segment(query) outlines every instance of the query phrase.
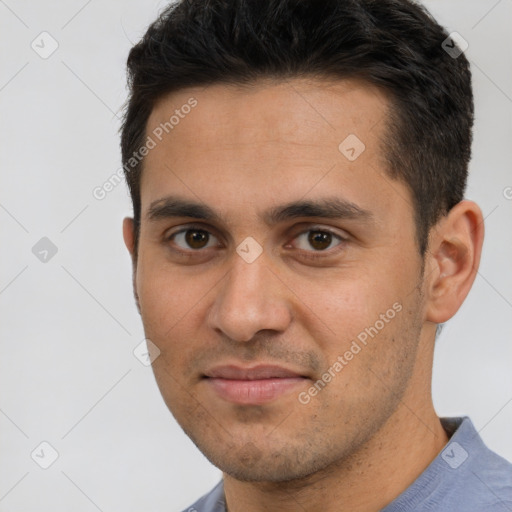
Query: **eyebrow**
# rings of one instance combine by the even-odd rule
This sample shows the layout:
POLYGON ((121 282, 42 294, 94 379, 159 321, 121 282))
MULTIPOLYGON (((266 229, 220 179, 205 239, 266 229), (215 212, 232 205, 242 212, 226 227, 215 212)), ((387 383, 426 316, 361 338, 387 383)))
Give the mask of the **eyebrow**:
MULTIPOLYGON (((373 213, 360 207, 354 203, 344 199, 336 197, 313 200, 300 200, 274 207, 265 212, 262 217, 266 224, 270 225, 303 217, 318 217, 332 219, 338 219, 359 220, 370 224, 374 219, 373 213)), ((225 223, 224 217, 209 206, 202 203, 185 199, 175 196, 168 196, 151 203, 147 213, 148 220, 153 221, 178 217, 188 217, 198 219, 225 223)))

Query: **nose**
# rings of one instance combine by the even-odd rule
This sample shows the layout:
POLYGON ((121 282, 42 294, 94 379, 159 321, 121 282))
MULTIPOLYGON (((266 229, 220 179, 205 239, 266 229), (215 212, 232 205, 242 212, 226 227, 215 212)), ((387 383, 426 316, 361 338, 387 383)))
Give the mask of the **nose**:
POLYGON ((233 262, 230 270, 220 284, 215 299, 208 316, 209 327, 236 341, 243 342, 250 341, 259 331, 266 330, 281 332, 285 331, 291 322, 290 303, 287 296, 291 293, 286 287, 274 274, 270 269, 263 254, 255 261, 248 263, 235 253, 233 257, 233 262))

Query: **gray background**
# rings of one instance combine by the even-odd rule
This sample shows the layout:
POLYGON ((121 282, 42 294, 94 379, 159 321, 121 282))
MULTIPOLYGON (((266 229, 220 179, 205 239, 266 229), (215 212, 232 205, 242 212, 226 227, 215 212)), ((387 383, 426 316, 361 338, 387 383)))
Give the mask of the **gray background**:
MULTIPOLYGON (((166 3, 151 1, 44 1, 0 0, 0 167, 1 171, 0 206, 2 261, 0 268, 1 346, 0 371, 0 511, 172 511, 184 508, 215 484, 221 473, 207 462, 177 426, 162 401, 150 368, 142 365, 131 353, 144 337, 132 296, 130 260, 122 242, 121 221, 132 211, 124 182, 98 201, 92 193, 119 169, 118 129, 121 106, 126 98, 124 64, 129 49, 166 3), (31 250, 42 237, 48 237, 59 251, 43 263, 31 250), (51 50, 51 39, 38 35, 46 30, 60 45, 46 60, 30 47, 34 39, 40 52, 51 50), (30 454, 41 464, 51 462, 51 449, 39 446, 46 440, 60 455, 48 469, 41 469, 30 454)), ((466 53, 472 64, 476 101, 475 144, 467 197, 480 203, 485 216, 487 233, 481 269, 469 297, 456 317, 446 325, 437 346, 433 388, 436 408, 441 416, 469 415, 490 447, 512 461, 512 271, 512 172, 512 117, 511 0, 447 1, 426 2, 435 16, 451 31, 457 31, 470 43, 466 53)))

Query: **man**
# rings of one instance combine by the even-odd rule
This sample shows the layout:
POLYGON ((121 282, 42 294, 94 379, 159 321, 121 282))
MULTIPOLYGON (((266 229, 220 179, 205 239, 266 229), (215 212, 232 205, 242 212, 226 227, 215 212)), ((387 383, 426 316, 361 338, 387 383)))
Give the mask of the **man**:
POLYGON ((283 0, 255 1, 190 0, 171 5, 132 50, 128 60, 130 94, 122 135, 123 163, 133 202, 134 219, 124 219, 124 238, 133 260, 135 295, 153 357, 154 373, 165 402, 182 428, 209 460, 223 471, 223 482, 187 510, 203 512, 312 511, 512 511, 512 466, 485 447, 469 418, 438 418, 431 399, 432 360, 437 327, 455 314, 469 292, 477 272, 484 233, 482 213, 476 204, 463 198, 470 156, 473 104, 469 66, 454 40, 420 6, 405 0, 283 0))

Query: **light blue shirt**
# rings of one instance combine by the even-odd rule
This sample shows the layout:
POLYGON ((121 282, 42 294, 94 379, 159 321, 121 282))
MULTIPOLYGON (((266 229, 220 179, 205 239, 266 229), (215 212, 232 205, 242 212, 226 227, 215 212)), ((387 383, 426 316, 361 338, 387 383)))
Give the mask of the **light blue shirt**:
MULTIPOLYGON (((441 418, 442 424, 450 438, 446 446, 418 478, 392 502, 380 511, 383 512, 512 512, 512 465, 504 459, 487 448, 468 417, 461 418, 441 418)), ((226 507, 222 480, 215 488, 183 512, 226 512, 226 507)))

